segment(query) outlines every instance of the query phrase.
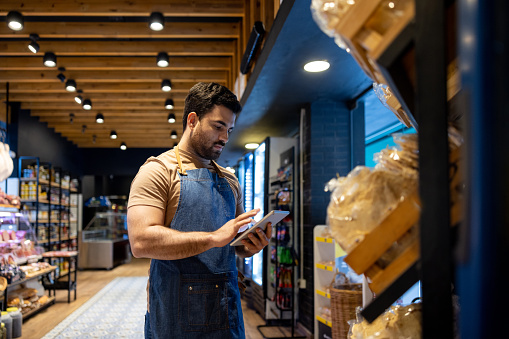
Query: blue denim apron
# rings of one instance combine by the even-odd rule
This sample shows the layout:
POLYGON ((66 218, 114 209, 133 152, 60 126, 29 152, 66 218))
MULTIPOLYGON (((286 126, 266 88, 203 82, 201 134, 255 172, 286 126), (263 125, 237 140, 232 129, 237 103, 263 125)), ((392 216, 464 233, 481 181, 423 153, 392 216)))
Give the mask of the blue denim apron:
MULTIPOLYGON (((245 338, 245 333, 240 296, 238 289, 234 247, 226 246, 221 248, 213 248, 195 256, 177 260, 152 260, 150 268, 149 301, 150 310, 147 318, 152 338, 205 338, 210 339, 245 338)), ((217 173, 212 173, 207 169, 196 169, 187 171, 183 169, 177 147, 175 147, 180 179, 180 197, 178 207, 170 226, 173 229, 184 232, 195 231, 211 232, 216 230, 235 217, 236 203, 231 187, 215 163, 211 161, 217 173)))

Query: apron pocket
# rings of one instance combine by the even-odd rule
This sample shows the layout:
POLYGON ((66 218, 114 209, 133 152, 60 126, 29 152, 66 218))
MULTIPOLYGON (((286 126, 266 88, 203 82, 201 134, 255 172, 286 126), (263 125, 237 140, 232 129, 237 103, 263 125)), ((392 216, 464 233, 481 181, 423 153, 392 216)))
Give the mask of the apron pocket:
POLYGON ((238 324, 237 296, 235 292, 232 288, 231 279, 225 274, 181 274, 179 305, 179 314, 181 324, 185 332, 203 332, 227 329, 238 324))

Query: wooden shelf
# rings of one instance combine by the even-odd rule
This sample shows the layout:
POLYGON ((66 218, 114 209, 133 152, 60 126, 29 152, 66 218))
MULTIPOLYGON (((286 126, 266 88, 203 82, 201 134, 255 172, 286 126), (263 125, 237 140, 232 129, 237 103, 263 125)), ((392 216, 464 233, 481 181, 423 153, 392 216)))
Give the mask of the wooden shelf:
POLYGON ((46 303, 35 309, 29 311, 23 314, 22 313, 23 319, 24 320, 25 320, 36 314, 41 311, 54 304, 55 302, 55 298, 53 295, 52 297, 48 297, 48 299, 46 303))

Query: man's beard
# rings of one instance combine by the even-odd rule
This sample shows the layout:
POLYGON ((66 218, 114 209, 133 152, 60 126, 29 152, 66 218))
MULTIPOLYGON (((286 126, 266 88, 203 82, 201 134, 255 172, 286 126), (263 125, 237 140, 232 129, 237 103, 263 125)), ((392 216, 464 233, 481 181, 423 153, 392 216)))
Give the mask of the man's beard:
POLYGON ((207 146, 207 142, 200 132, 197 131, 191 136, 190 141, 191 145, 196 153, 201 157, 208 160, 217 160, 220 156, 222 151, 215 150, 214 147, 216 144, 224 147, 225 143, 221 141, 214 143, 209 147, 207 146))

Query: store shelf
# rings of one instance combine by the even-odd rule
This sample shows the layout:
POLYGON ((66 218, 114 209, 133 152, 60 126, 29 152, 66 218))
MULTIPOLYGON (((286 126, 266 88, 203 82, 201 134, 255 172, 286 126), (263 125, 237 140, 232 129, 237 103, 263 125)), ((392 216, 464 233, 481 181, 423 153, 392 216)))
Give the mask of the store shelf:
POLYGON ((318 321, 330 327, 332 327, 332 323, 331 321, 327 319, 317 315, 316 318, 318 321))
POLYGON ((331 298, 330 293, 317 289, 316 292, 316 294, 320 295, 328 299, 330 299, 331 298))
POLYGON ((315 238, 317 242, 330 243, 330 244, 334 243, 334 240, 331 238, 321 237, 317 237, 315 238))
POLYGON ((317 263, 315 264, 317 268, 328 271, 332 272, 334 271, 334 267, 333 266, 317 263))
POLYGON ((29 311, 23 314, 22 313, 23 319, 24 320, 26 320, 39 312, 46 309, 47 308, 55 303, 55 297, 48 297, 48 299, 46 303, 35 309, 29 311))

